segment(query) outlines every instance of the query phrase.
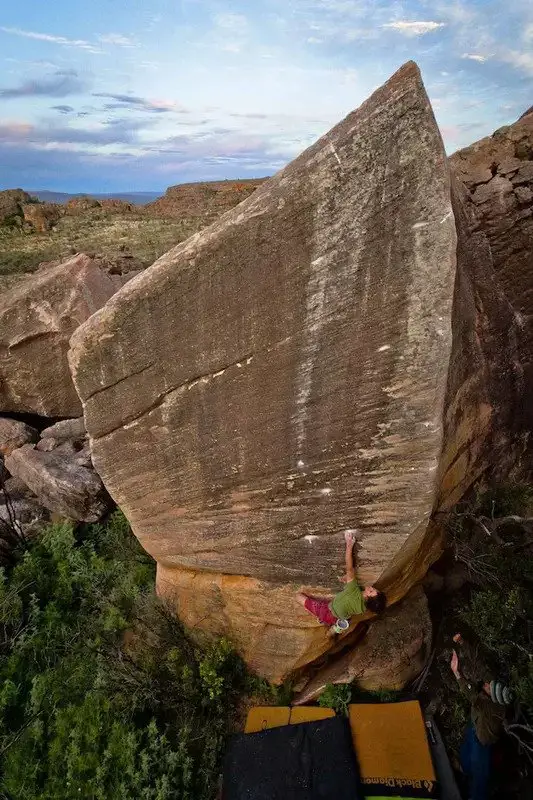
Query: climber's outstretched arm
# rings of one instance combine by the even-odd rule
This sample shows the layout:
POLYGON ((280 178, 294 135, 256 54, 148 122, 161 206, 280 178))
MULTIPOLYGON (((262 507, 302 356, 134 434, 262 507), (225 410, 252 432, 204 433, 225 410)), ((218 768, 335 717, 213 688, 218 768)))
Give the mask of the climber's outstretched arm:
POLYGON ((355 579, 355 571, 353 550, 355 541, 353 534, 347 531, 345 534, 346 549, 345 550, 345 563, 346 569, 345 582, 348 583, 355 579))

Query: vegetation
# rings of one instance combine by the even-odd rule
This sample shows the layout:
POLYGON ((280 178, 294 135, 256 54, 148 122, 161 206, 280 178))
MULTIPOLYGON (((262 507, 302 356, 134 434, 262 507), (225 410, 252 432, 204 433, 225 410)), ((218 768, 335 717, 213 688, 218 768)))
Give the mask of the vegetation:
POLYGON ((467 624, 488 651, 489 659, 501 678, 509 682, 523 708, 533 722, 533 643, 531 639, 531 626, 533 618, 533 521, 521 515, 527 514, 533 503, 533 491, 530 486, 517 484, 490 490, 478 497, 473 509, 471 525, 463 525, 455 539, 455 545, 460 551, 461 543, 467 540, 470 553, 468 564, 473 584, 472 591, 465 605, 459 609, 459 615, 467 624))
MULTIPOLYGON (((251 702, 287 704, 290 687, 275 689, 250 676, 225 640, 202 648, 189 638, 172 612, 154 596, 154 564, 137 543, 119 511, 103 525, 79 526, 51 525, 33 543, 15 537, 2 557, 5 566, 0 574, 0 797, 9 800, 133 799, 162 800, 172 797, 206 799, 216 797, 225 736, 240 723, 239 715, 251 702)), ((533 720, 533 680, 531 635, 533 566, 533 523, 529 487, 514 487, 478 497, 470 506, 458 510, 450 520, 451 552, 468 570, 468 581, 444 609, 445 634, 437 643, 437 653, 426 691, 440 718, 450 752, 457 752, 469 717, 469 703, 461 696, 449 667, 452 631, 472 629, 483 644, 490 671, 511 685, 520 703, 521 717, 514 716, 514 735, 527 745, 533 720)), ((361 693, 354 685, 328 685, 318 703, 346 716, 350 702, 390 702, 402 696, 391 692, 361 693)), ((521 796, 508 790, 509 776, 519 772, 511 759, 502 798, 521 796)))
POLYGON ((509 734, 501 745, 506 749, 505 766, 494 779, 498 798, 522 797, 531 787, 527 769, 518 768, 533 757, 533 643, 531 633, 533 613, 533 491, 530 485, 513 484, 508 486, 500 486, 480 494, 451 515, 449 521, 450 550, 445 559, 453 556, 453 563, 445 565, 445 578, 453 568, 464 571, 464 579, 446 596, 438 596, 434 601, 437 626, 436 656, 424 690, 425 698, 437 715, 450 753, 457 756, 470 714, 470 703, 461 694, 457 683, 450 670, 450 659, 453 646, 452 637, 458 631, 479 645, 479 673, 486 679, 497 678, 512 688, 517 702, 508 712, 507 726, 509 734))
POLYGON ((350 703, 391 703, 403 698, 403 694, 400 692, 384 689, 373 691, 364 691, 357 686, 357 682, 350 684, 327 684, 322 694, 318 699, 318 703, 321 707, 332 708, 339 714, 348 716, 350 703))
POLYGON ((149 266, 162 254, 200 229, 204 223, 199 219, 181 219, 148 218, 139 211, 126 214, 111 214, 104 209, 97 208, 75 215, 62 217, 50 232, 42 233, 28 233, 15 224, 0 227, 0 276, 33 271, 39 263, 68 257, 74 252, 94 253, 112 261, 124 255, 124 249, 133 256, 140 267, 149 266))
POLYGON ((117 799, 211 798, 215 796, 224 737, 233 724, 237 698, 262 688, 248 674, 225 640, 202 650, 188 639, 176 618, 153 596, 154 566, 133 537, 122 515, 118 512, 104 525, 86 526, 75 531, 70 525, 53 525, 12 564, 0 573, 0 796, 14 800, 66 800, 72 798, 117 799))
POLYGON ((318 699, 318 704, 322 707, 334 709, 336 713, 348 716, 348 707, 352 699, 352 688, 350 684, 328 684, 318 699))

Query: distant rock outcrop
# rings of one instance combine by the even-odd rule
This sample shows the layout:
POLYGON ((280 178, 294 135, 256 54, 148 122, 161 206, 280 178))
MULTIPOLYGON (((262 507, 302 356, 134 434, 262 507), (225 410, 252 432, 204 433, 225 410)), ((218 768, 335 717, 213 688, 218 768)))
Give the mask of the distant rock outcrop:
POLYGON ((214 634, 228 633, 252 668, 275 681, 316 658, 332 647, 325 631, 294 600, 297 589, 328 597, 339 588, 345 529, 356 530, 360 579, 380 582, 392 601, 401 598, 424 574, 439 548, 438 532, 429 519, 434 511, 449 508, 502 452, 506 464, 517 454, 512 422, 521 386, 515 314, 495 282, 487 237, 474 231, 462 191, 452 181, 438 129, 416 65, 409 63, 363 105, 233 211, 164 256, 120 292, 72 336, 70 360, 76 387, 82 400, 96 468, 144 546, 158 561, 158 591, 173 598, 184 621, 214 634))
POLYGON ((108 198, 99 200, 100 207, 109 213, 120 214, 134 212, 136 208, 133 203, 113 198, 108 198))
POLYGON ((36 233, 45 233, 53 228, 62 216, 63 210, 61 206, 57 205, 42 203, 32 203, 28 204, 24 204, 22 208, 25 222, 31 226, 36 233))
POLYGON ((24 219, 23 205, 32 202, 31 196, 21 189, 8 190, 0 191, 0 226, 14 226, 21 227, 24 219))
POLYGON ((117 289, 113 280, 85 255, 78 255, 57 266, 37 273, 19 283, 0 297, 0 412, 25 412, 51 417, 78 417, 83 410, 73 385, 67 362, 68 341, 73 331, 107 301, 117 289))
POLYGON ((71 215, 83 214, 89 210, 99 208, 100 204, 98 200, 89 196, 78 196, 70 199, 64 204, 65 212, 66 214, 71 215))
POLYGON ((246 199, 263 183, 265 179, 248 179, 235 181, 231 180, 216 182, 182 184, 168 188, 164 196, 144 207, 144 213, 150 216, 157 216, 177 218, 189 217, 204 217, 208 219, 213 219, 234 207, 246 199))
POLYGON ((103 198, 97 199, 92 196, 85 196, 74 197, 68 200, 63 207, 65 214, 69 216, 77 216, 101 209, 110 214, 127 214, 134 211, 136 207, 130 202, 113 198, 103 198))

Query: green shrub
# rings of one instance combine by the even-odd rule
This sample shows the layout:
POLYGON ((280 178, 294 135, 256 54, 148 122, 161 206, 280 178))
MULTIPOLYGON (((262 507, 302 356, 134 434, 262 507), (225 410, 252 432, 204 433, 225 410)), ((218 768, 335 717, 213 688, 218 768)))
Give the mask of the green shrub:
MULTIPOLYGON (((464 553, 475 584, 469 596, 459 611, 459 617, 466 622, 489 653, 501 677, 511 683, 527 715, 533 717, 533 649, 531 641, 530 628, 533 617, 533 543, 528 529, 517 522, 510 526, 500 526, 497 537, 478 532, 473 536, 464 518, 459 515, 454 518, 452 535, 457 549, 464 553)), ((491 488, 476 498, 470 518, 484 516, 493 519, 492 527, 497 527, 498 518, 512 516, 521 517, 530 513, 533 502, 533 487, 526 484, 510 484, 491 488)))
POLYGON ((28 800, 68 800, 72 798, 165 800, 170 797, 197 800, 215 797, 221 753, 238 698, 249 679, 242 664, 225 641, 202 651, 189 640, 173 613, 154 596, 154 564, 135 541, 122 514, 116 512, 106 525, 86 526, 75 531, 68 525, 52 525, 27 551, 13 568, 0 574, 0 796, 28 800))
POLYGON ((492 487, 479 494, 476 499, 474 508, 473 510, 475 514, 492 518, 504 517, 512 515, 517 515, 521 516, 528 513, 533 504, 533 488, 528 484, 516 483, 514 484, 506 484, 492 487))
POLYGON ((336 713, 348 716, 349 711, 348 707, 352 698, 352 688, 350 684, 328 684, 318 699, 318 704, 322 707, 330 708, 334 709, 336 713))

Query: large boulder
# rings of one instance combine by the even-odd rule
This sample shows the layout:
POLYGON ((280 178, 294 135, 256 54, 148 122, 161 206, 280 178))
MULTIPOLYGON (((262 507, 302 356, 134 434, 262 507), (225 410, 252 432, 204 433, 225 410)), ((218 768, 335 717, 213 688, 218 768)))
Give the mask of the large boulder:
POLYGON ((520 331, 522 346, 521 360, 524 371, 525 392, 521 419, 525 440, 531 439, 530 432, 533 425, 533 406, 531 399, 533 392, 533 115, 530 109, 519 120, 453 155, 450 160, 455 173, 468 189, 478 222, 478 227, 489 239, 494 267, 498 280, 515 312, 520 331))
POLYGON ((176 247, 130 283, 72 335, 70 363, 91 439, 94 464, 146 549, 157 559, 159 592, 173 598, 187 623, 214 634, 228 632, 251 667, 275 681, 332 647, 324 629, 294 599, 298 589, 329 597, 339 587, 345 530, 355 530, 360 580, 381 582, 392 601, 401 598, 424 573, 439 547, 438 534, 428 522, 435 508, 446 508, 490 463, 487 446, 498 432, 493 377, 506 381, 510 405, 515 344, 513 314, 494 281, 488 245, 482 234, 473 235, 461 194, 453 188, 441 138, 416 65, 408 63, 355 112, 237 207, 204 231, 176 247), (478 281, 485 283, 483 307, 477 307, 478 281))
POLYGON ((108 300, 116 290, 113 282, 88 256, 80 254, 59 265, 26 278, 0 297, 0 411, 32 413, 50 417, 78 417, 82 412, 81 404, 74 388, 68 366, 67 357, 69 339, 74 330, 108 300))
POLYGON ((11 475, 21 480, 38 499, 40 504, 51 511, 73 520, 91 522, 99 520, 109 508, 108 499, 101 481, 94 470, 77 463, 77 451, 66 443, 51 452, 38 451, 28 444, 12 452, 5 460, 5 464, 11 475))

